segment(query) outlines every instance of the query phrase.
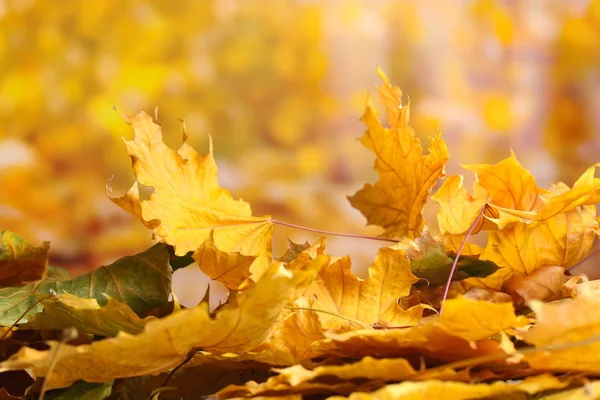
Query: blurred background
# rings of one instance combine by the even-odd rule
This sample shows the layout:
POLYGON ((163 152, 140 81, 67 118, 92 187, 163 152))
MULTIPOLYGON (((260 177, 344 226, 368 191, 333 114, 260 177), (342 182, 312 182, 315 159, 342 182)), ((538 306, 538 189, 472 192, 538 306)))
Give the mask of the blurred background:
MULTIPOLYGON (((509 155, 510 147, 543 187, 558 179, 570 185, 590 165, 600 160, 600 0, 472 0, 468 1, 314 0, 188 0, 166 1, 118 0, 86 1, 0 0, 0 228, 16 231, 35 243, 51 240, 51 264, 68 267, 76 274, 143 250, 151 244, 150 232, 115 206, 105 197, 105 183, 112 175, 113 196, 124 194, 134 180, 122 137, 132 134, 112 106, 130 114, 159 107, 159 118, 168 144, 175 148, 181 143, 181 118, 187 123, 190 144, 202 153, 208 152, 207 135, 212 135, 222 185, 251 204, 256 215, 270 214, 279 220, 325 230, 377 235, 377 228, 364 226, 365 220, 345 199, 368 182, 375 182, 374 156, 357 141, 365 129, 359 120, 368 94, 376 97, 377 65, 411 98, 411 124, 427 148, 428 138, 441 130, 451 152, 448 174, 461 172, 459 163, 495 163, 509 155)), ((369 263, 381 243, 331 237, 330 254, 353 253, 358 264, 369 263)), ((275 255, 282 254, 287 236, 297 241, 314 240, 318 235, 277 226, 275 255)), ((435 210, 426 213, 433 223, 435 210)))

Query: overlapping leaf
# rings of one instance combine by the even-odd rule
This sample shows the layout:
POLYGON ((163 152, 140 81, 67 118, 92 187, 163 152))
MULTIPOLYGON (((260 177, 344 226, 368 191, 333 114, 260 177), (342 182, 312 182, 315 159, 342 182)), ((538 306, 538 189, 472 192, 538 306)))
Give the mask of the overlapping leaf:
POLYGON ((419 304, 404 310, 399 304, 399 300, 410 295, 412 285, 419 280, 410 270, 410 263, 407 258, 404 250, 385 247, 380 249, 373 264, 369 268, 369 277, 365 280, 359 280, 351 271, 351 261, 349 257, 340 258, 322 270, 316 280, 307 290, 304 296, 312 301, 312 308, 326 311, 334 315, 321 314, 319 318, 325 329, 340 331, 360 328, 361 324, 372 325, 377 323, 386 326, 405 326, 417 324, 426 309, 431 308, 424 304, 419 304), (339 315, 350 318, 350 321, 334 316, 339 315))
POLYGON ((41 351, 25 347, 8 360, 0 363, 0 371, 30 368, 36 376, 45 376, 49 373, 50 358, 55 357, 55 366, 48 378, 48 388, 65 387, 80 379, 90 382, 104 382, 114 378, 154 374, 174 367, 185 359, 191 349, 200 348, 216 353, 240 352, 254 348, 265 340, 283 309, 304 285, 308 284, 317 272, 329 259, 325 256, 320 256, 306 266, 290 271, 277 264, 252 288, 239 295, 234 303, 223 308, 214 320, 210 318, 207 308, 203 306, 182 310, 159 320, 148 322, 140 334, 132 335, 122 332, 116 337, 95 342, 90 345, 70 346, 51 342, 49 351, 41 351))
MULTIPOLYGON (((59 277, 50 276, 46 279, 28 284, 21 287, 8 287, 0 288, 0 325, 11 325, 23 314, 31 315, 42 311, 43 305, 37 301, 53 292, 60 295, 68 293, 81 298, 94 298, 101 306, 107 303, 107 296, 126 304, 135 312, 140 314, 155 308, 161 308, 167 305, 170 291, 171 275, 171 268, 169 264, 169 254, 163 244, 157 244, 145 252, 132 256, 125 257, 107 266, 103 266, 91 272, 69 280, 59 277)), ((27 316, 20 321, 27 322, 27 316)))
POLYGON ((145 323, 156 318, 152 317, 140 319, 127 304, 119 302, 112 298, 107 297, 105 305, 101 307, 96 299, 79 298, 71 294, 67 293, 57 298, 43 299, 43 312, 30 316, 28 324, 23 324, 22 329, 58 330, 73 327, 80 332, 103 336, 115 336, 121 331, 134 334, 142 331, 145 323))
POLYGON ((383 82, 379 90, 381 99, 386 109, 390 128, 384 128, 378 118, 378 113, 370 101, 367 104, 365 113, 362 120, 368 128, 360 141, 376 155, 375 168, 379 175, 379 181, 373 185, 369 184, 349 198, 352 205, 363 213, 369 225, 379 225, 385 229, 384 236, 399 238, 406 236, 413 238, 420 236, 425 224, 421 214, 429 193, 440 178, 445 176, 445 165, 449 157, 447 146, 439 136, 432 139, 428 155, 423 156, 421 145, 412 128, 408 125, 410 114, 410 104, 403 105, 401 101, 402 93, 398 87, 392 86, 383 71, 377 70, 383 82))
POLYGON ((45 276, 48 262, 49 242, 45 242, 39 247, 34 246, 22 237, 10 231, 5 230, 0 233, 0 286, 17 286, 41 279, 45 276))
POLYGON ((138 182, 145 186, 152 187, 154 191, 148 200, 140 201, 136 183, 126 195, 113 201, 124 209, 143 221, 149 228, 154 229, 155 237, 159 240, 175 247, 177 255, 183 255, 198 248, 214 228, 214 241, 221 251, 236 251, 246 255, 270 255, 271 249, 272 223, 270 217, 253 217, 249 204, 241 200, 234 200, 228 191, 219 186, 217 180, 218 171, 212 153, 212 147, 208 154, 200 155, 193 149, 184 142, 178 150, 169 149, 163 141, 161 129, 146 113, 140 112, 136 117, 123 117, 134 128, 134 139, 125 141, 133 166, 133 170, 138 182))

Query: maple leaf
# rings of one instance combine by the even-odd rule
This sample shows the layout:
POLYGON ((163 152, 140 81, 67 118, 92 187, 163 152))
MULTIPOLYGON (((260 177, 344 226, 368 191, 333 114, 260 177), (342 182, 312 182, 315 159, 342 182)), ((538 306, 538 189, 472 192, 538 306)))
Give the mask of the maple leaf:
MULTIPOLYGON (((432 308, 424 304, 417 305, 405 310, 398 304, 398 300, 410 295, 412 285, 419 280, 410 270, 410 265, 404 250, 384 247, 379 250, 374 262, 369 268, 369 277, 365 280, 360 280, 351 271, 351 261, 349 257, 342 257, 324 268, 303 296, 309 299, 314 299, 312 307, 338 315, 344 316, 368 325, 379 323, 385 326, 404 326, 417 324, 425 310, 432 308)), ((331 315, 323 314, 318 316, 325 329, 338 330, 357 329, 360 325, 331 315)))
POLYGON ((22 237, 10 231, 5 230, 0 233, 0 286, 16 286, 20 285, 41 279, 45 276, 48 262, 49 242, 45 242, 39 247, 34 246, 22 237))
MULTIPOLYGON (((0 325, 11 325, 28 310, 27 315, 32 315, 42 311, 43 305, 37 302, 40 297, 46 296, 52 291, 58 294, 68 293, 81 298, 95 298, 101 307, 107 303, 106 295, 126 304, 135 312, 140 314, 155 308, 167 307, 171 280, 171 268, 169 264, 169 255, 163 244, 157 244, 143 253, 122 258, 107 266, 103 266, 93 271, 73 279, 66 278, 63 273, 56 269, 50 269, 47 279, 30 283, 21 287, 8 287, 0 288, 0 325)), ((26 315, 20 322, 24 323, 29 320, 26 315)))
POLYGON ((325 256, 318 256, 315 260, 291 271, 276 263, 255 286, 240 294, 235 303, 227 305, 218 312, 215 319, 211 319, 207 307, 203 305, 173 313, 161 319, 147 322, 141 334, 133 335, 122 332, 114 337, 79 346, 62 345, 59 353, 54 352, 59 343, 49 341, 50 349, 42 352, 25 346, 9 359, 0 363, 0 372, 30 368, 36 376, 47 376, 51 358, 56 362, 47 383, 48 388, 66 387, 81 379, 91 382, 104 382, 113 378, 146 375, 168 370, 182 362, 193 348, 202 348, 214 354, 247 351, 262 343, 267 337, 284 307, 312 280, 319 269, 330 260, 325 256))
POLYGON ((530 322, 526 317, 521 316, 517 317, 514 310, 513 304, 509 302, 495 303, 484 300, 474 300, 463 297, 459 297, 444 302, 443 311, 439 321, 444 328, 455 335, 470 341, 476 341, 488 338, 506 329, 525 326, 530 322))
POLYGON ((556 266, 569 267, 575 265, 588 254, 598 233, 598 223, 595 219, 596 213, 595 206, 590 205, 576 208, 541 221, 529 224, 522 222, 515 223, 501 230, 488 231, 488 242, 480 258, 491 261, 501 267, 505 267, 521 273, 530 274, 540 268, 548 266, 556 266))
POLYGON ((246 255, 263 255, 270 256, 273 224, 270 217, 253 217, 248 203, 241 200, 234 200, 228 191, 219 186, 217 180, 218 171, 212 153, 212 145, 209 153, 201 156, 192 148, 184 142, 177 151, 166 146, 163 140, 160 126, 152 121, 152 118, 142 111, 134 117, 123 116, 126 122, 132 126, 134 131, 134 139, 125 141, 128 153, 132 160, 132 167, 137 181, 127 194, 112 201, 143 221, 145 225, 154 230, 155 238, 173 246, 177 255, 183 255, 198 248, 214 228, 214 241, 221 251, 236 251, 246 255), (145 186, 153 187, 154 191, 148 200, 140 201, 137 182, 145 186))
MULTIPOLYGON (((428 398, 471 399, 480 399, 501 396, 510 396, 522 394, 531 395, 548 390, 565 388, 571 383, 567 380, 561 380, 549 374, 545 374, 526 378, 520 383, 496 382, 489 384, 478 383, 446 382, 434 380, 422 382, 405 382, 397 384, 388 385, 370 394, 355 393, 349 396, 350 400, 367 399, 380 400, 396 398, 406 400, 416 400, 428 398)), ((345 398, 339 397, 330 397, 331 400, 340 400, 345 398)))
POLYGON ((383 235, 387 237, 407 237, 414 238, 420 236, 425 224, 421 213, 427 197, 439 178, 445 176, 445 165, 449 156, 447 146, 439 136, 432 139, 428 155, 423 156, 420 143, 413 130, 408 124, 410 113, 410 104, 402 105, 401 100, 402 93, 398 87, 392 86, 383 72, 378 69, 378 73, 383 82, 382 86, 378 88, 382 102, 386 108, 390 128, 384 128, 379 121, 377 112, 369 99, 362 121, 367 125, 367 130, 360 141, 376 155, 375 168, 379 175, 379 181, 373 185, 369 184, 349 198, 351 204, 365 215, 369 224, 382 226, 385 230, 383 235))
POLYGON ((475 221, 482 207, 486 204, 485 218, 476 231, 480 229, 503 229, 519 222, 530 224, 546 220, 581 207, 590 206, 600 202, 600 179, 594 178, 595 166, 588 169, 577 181, 572 188, 560 182, 547 189, 539 188, 533 176, 518 161, 512 150, 510 157, 494 165, 466 165, 465 168, 475 173, 474 196, 464 189, 462 176, 449 176, 440 189, 432 198, 439 203, 438 222, 443 234, 461 235, 465 233, 475 221))
POLYGON ((567 302, 551 303, 546 303, 536 300, 530 301, 528 305, 535 312, 536 326, 522 333, 524 340, 538 347, 552 346, 551 352, 538 352, 526 355, 525 360, 534 368, 546 370, 565 371, 583 371, 587 373, 600 373, 600 298, 596 295, 584 295, 567 302), (559 349, 562 345, 565 349, 559 349))
POLYGON ((212 230, 210 234, 192 256, 195 262, 183 268, 177 269, 173 274, 173 291, 180 303, 186 307, 193 307, 200 303, 209 290, 209 312, 214 311, 217 307, 226 302, 231 290, 237 290, 250 282, 250 271, 253 265, 257 265, 261 272, 267 268, 261 265, 265 258, 259 259, 255 256, 245 256, 239 253, 220 251, 215 244, 212 230))
POLYGON ((149 317, 142 319, 126 304, 107 296, 105 306, 100 306, 96 299, 80 298, 66 292, 59 297, 42 300, 43 312, 29 317, 28 323, 20 325, 20 329, 37 329, 41 330, 62 329, 74 327, 80 332, 103 336, 115 336, 121 331, 131 333, 139 333, 147 322, 157 318, 149 317))
POLYGON ((280 382, 286 381, 290 386, 296 386, 304 382, 311 381, 323 377, 334 377, 344 380, 362 379, 379 380, 387 382, 394 381, 402 381, 408 379, 415 380, 436 379, 463 380, 468 382, 470 378, 469 374, 464 371, 457 372, 449 368, 430 373, 426 370, 420 371, 415 370, 408 360, 402 358, 378 359, 368 356, 355 363, 351 363, 342 365, 329 365, 319 366, 310 371, 301 365, 297 365, 283 369, 273 369, 279 374, 277 381, 280 382))
POLYGON ((565 268, 558 266, 549 266, 537 269, 528 275, 520 273, 516 273, 503 284, 503 291, 511 295, 515 305, 522 305, 531 300, 551 301, 568 296, 568 290, 563 286, 567 281, 568 277, 565 274, 565 268))

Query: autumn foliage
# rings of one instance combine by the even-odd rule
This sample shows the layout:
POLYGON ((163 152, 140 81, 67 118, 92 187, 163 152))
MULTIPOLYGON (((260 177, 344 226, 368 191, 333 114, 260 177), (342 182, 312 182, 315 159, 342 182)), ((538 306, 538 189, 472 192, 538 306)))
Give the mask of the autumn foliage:
MULTIPOLYGON (((449 153, 441 134, 431 138, 426 153, 409 124, 410 104, 402 101, 402 92, 380 71, 379 95, 387 117, 383 124, 369 99, 362 119, 367 129, 360 142, 374 154, 378 179, 347 198, 372 224, 384 228, 381 238, 357 237, 356 241, 375 239, 383 244, 369 268, 366 280, 354 275, 350 256, 328 254, 325 237, 313 243, 290 243, 286 254, 272 254, 272 234, 282 222, 271 216, 254 216, 249 204, 220 187, 211 142, 208 154, 199 154, 185 142, 188 134, 183 124, 183 144, 176 150, 165 145, 158 120, 143 112, 122 118, 133 128, 134 138, 125 142, 136 180, 125 196, 109 198, 152 232, 157 243, 148 250, 74 278, 61 268, 47 265, 48 242, 35 246, 16 233, 4 231, 0 237, 0 323, 2 328, 0 372, 16 374, 29 388, 26 396, 72 396, 63 398, 163 399, 198 398, 213 395, 222 399, 242 397, 326 397, 423 399, 527 398, 568 399, 600 396, 600 385, 594 379, 600 372, 600 297, 597 283, 568 271, 589 255, 599 231, 595 205, 600 201, 600 180, 594 177, 597 165, 589 168, 571 187, 559 182, 546 189, 538 187, 534 177, 519 163, 515 154, 495 165, 464 165, 476 178, 472 191, 464 187, 462 175, 445 176, 449 153), (424 221, 423 209, 431 198, 439 207, 436 221, 424 221), (488 235, 484 246, 474 244, 472 237, 488 235)), ((17 398, 4 390, 2 398, 17 398)))

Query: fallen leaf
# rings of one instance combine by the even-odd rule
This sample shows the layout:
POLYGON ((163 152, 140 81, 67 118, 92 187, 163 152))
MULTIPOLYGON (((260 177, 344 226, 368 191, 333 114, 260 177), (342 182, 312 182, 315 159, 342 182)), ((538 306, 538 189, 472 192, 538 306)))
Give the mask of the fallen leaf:
MULTIPOLYGON (((427 231, 424 235, 416 239, 415 242, 418 249, 407 248, 407 255, 410 260, 410 267, 415 276, 424 279, 432 286, 438 286, 446 284, 449 278, 454 263, 455 257, 448 256, 444 244, 432 238, 427 231)), ((484 260, 479 260, 478 257, 460 256, 451 280, 455 281, 462 280, 471 277, 485 277, 494 273, 498 268, 494 263, 484 260)))
POLYGON ((44 278, 47 270, 48 258, 49 242, 45 242, 39 247, 34 246, 21 236, 7 230, 0 232, 0 286, 18 286, 44 278))
MULTIPOLYGON (((448 331, 440 325, 435 323, 421 324, 402 329, 378 330, 362 330, 347 332, 339 334, 331 333, 325 334, 328 339, 322 343, 329 346, 333 343, 343 355, 354 357, 362 357, 374 355, 387 358, 396 357, 408 357, 422 354, 433 359, 448 362, 475 357, 482 355, 500 353, 501 351, 498 347, 498 342, 494 340, 483 340, 478 342, 476 347, 472 347, 469 341, 448 331)), ((314 343, 315 348, 319 348, 319 343, 314 343)))
POLYGON ((250 278, 250 267, 257 257, 253 256, 245 256, 239 253, 233 252, 225 252, 218 249, 214 241, 214 236, 212 232, 199 248, 194 253, 193 257, 200 269, 213 280, 223 283, 229 290, 238 290, 245 281, 250 278))
MULTIPOLYGON (((476 220, 481 210, 486 204, 488 200, 488 193, 484 188, 477 184, 474 185, 474 195, 471 195, 465 188, 463 182, 464 178, 459 175, 454 175, 445 179, 442 185, 435 194, 431 196, 431 199, 437 202, 440 206, 437 216, 438 223, 442 234, 458 235, 462 235, 469 231, 476 220)), ((473 230, 476 233, 483 229, 483 225, 492 224, 483 218, 473 230)))
POLYGON ((447 370, 440 370, 435 373, 430 373, 426 370, 417 372, 407 360, 402 358, 378 359, 368 356, 357 362, 340 365, 335 365, 319 366, 312 370, 307 369, 300 365, 296 365, 283 369, 274 369, 275 372, 279 373, 278 377, 280 382, 285 382, 292 386, 296 386, 305 382, 324 377, 335 377, 339 379, 348 381, 356 379, 365 379, 389 382, 418 379, 417 380, 433 379, 456 380, 463 380, 467 382, 471 379, 468 373, 454 371, 449 369, 447 370))
POLYGON ((553 303, 546 303, 536 300, 530 301, 528 305, 535 312, 536 326, 521 334, 525 341, 538 347, 552 346, 551 351, 542 351, 526 355, 525 360, 534 368, 550 371, 579 371, 596 374, 600 372, 600 298, 596 296, 582 296, 569 301, 553 303), (566 345, 566 349, 559 348, 566 345))
MULTIPOLYGON (((81 298, 95 298, 101 307, 107 303, 106 294, 120 302, 127 304, 135 313, 142 314, 154 308, 159 308, 167 306, 171 280, 171 268, 169 264, 169 255, 163 244, 157 244, 143 253, 122 258, 110 265, 101 267, 91 272, 67 281, 63 276, 54 277, 50 276, 46 279, 28 284, 22 287, 14 287, 0 288, 0 325, 11 325, 30 308, 26 314, 31 315, 41 312, 44 306, 40 303, 35 304, 42 296, 46 296, 52 291, 60 295, 68 293, 81 298)), ((24 323, 29 320, 26 315, 20 322, 24 323)))
POLYGON ((557 192, 555 186, 551 187, 548 193, 542 195, 544 198, 544 204, 542 208, 533 211, 507 208, 499 205, 498 209, 506 213, 526 220, 537 221, 542 221, 553 217, 559 214, 568 212, 582 206, 594 205, 600 202, 600 179, 594 177, 596 170, 600 164, 597 164, 587 169, 575 183, 572 188, 565 190, 559 183, 557 192))
POLYGON ((480 258, 491 261, 501 267, 505 267, 521 273, 530 274, 537 269, 548 266, 561 266, 566 268, 576 264, 588 254, 598 233, 598 224, 595 220, 596 213, 595 206, 584 206, 536 223, 528 224, 522 222, 516 223, 507 228, 488 232, 488 243, 480 258))
POLYGON ((516 317, 513 304, 509 302, 498 303, 494 303, 484 300, 474 300, 463 297, 447 300, 443 305, 443 311, 439 319, 439 323, 449 332, 456 336, 461 337, 469 341, 476 341, 488 338, 506 329, 525 326, 529 323, 528 319, 522 316, 516 317))
POLYGON ((261 217, 253 217, 249 204, 241 200, 234 200, 228 191, 219 186, 217 180, 218 171, 212 153, 212 144, 209 154, 200 155, 184 142, 178 150, 169 149, 163 142, 161 128, 146 113, 140 112, 136 117, 122 117, 134 128, 134 139, 125 141, 128 153, 132 160, 132 167, 138 182, 145 186, 152 187, 154 191, 148 200, 140 202, 139 195, 133 187, 124 197, 117 199, 115 203, 153 227, 156 239, 174 246, 176 254, 181 256, 198 248, 214 228, 214 240, 219 250, 227 252, 239 252, 245 255, 270 255, 273 224, 269 216, 261 217), (141 215, 136 215, 138 211, 136 203, 140 203, 141 215))
POLYGON ((595 399, 600 398, 600 381, 595 381, 593 382, 586 383, 581 387, 562 391, 557 393, 551 394, 544 396, 543 400, 570 400, 591 399, 595 399))
POLYGON ((272 333, 267 341, 258 347, 252 350, 253 355, 243 357, 273 365, 292 365, 324 355, 331 349, 324 347, 318 349, 312 348, 312 343, 325 339, 324 330, 321 324, 318 313, 308 310, 314 307, 305 298, 298 298, 291 306, 296 309, 284 310, 279 321, 273 328, 272 333))
POLYGON ((61 390, 55 390, 47 392, 44 398, 50 400, 69 400, 73 399, 86 400, 101 400, 105 399, 111 394, 113 385, 112 379, 111 381, 104 383, 91 383, 83 381, 79 381, 75 383, 69 388, 61 390))
POLYGON ((369 268, 369 277, 365 280, 360 280, 351 271, 351 261, 349 257, 343 257, 325 267, 304 294, 307 299, 314 299, 311 307, 335 314, 331 315, 320 313, 319 318, 324 328, 328 330, 341 331, 361 328, 360 324, 352 323, 353 319, 367 325, 378 323, 387 326, 404 326, 418 324, 424 310, 431 308, 423 303, 405 310, 400 307, 398 300, 410 295, 412 285, 419 280, 410 270, 410 264, 406 257, 404 250, 384 247, 379 250, 374 262, 369 268), (339 315, 350 318, 350 321, 334 316, 339 315))
POLYGON ((529 275, 520 273, 516 273, 503 284, 503 291, 511 295, 516 305, 522 305, 531 300, 551 301, 568 296, 568 292, 562 285, 569 279, 565 274, 565 268, 558 266, 550 266, 537 269, 529 275))
POLYGON ((150 317, 141 320, 127 304, 119 302, 107 295, 106 304, 100 306, 95 298, 80 298, 68 293, 66 293, 58 297, 42 300, 43 312, 30 316, 28 323, 20 326, 21 329, 60 330, 74 326, 80 333, 88 333, 101 336, 115 336, 121 331, 134 334, 142 331, 145 323, 156 318, 150 317))
POLYGON ((173 368, 183 361, 192 349, 201 348, 215 354, 247 351, 256 347, 266 339, 282 310, 315 275, 320 268, 330 260, 327 256, 319 256, 302 270, 289 271, 277 264, 253 287, 237 296, 235 301, 219 311, 215 319, 211 319, 206 306, 185 309, 160 319, 148 322, 141 333, 133 335, 122 332, 115 337, 94 342, 90 345, 71 346, 49 341, 50 350, 42 351, 24 347, 9 359, 0 363, 0 372, 30 368, 36 376, 47 376, 51 357, 56 363, 47 381, 48 388, 66 387, 81 379, 91 382, 103 382, 116 378, 155 374, 173 368))
MULTIPOLYGON (((546 374, 527 378, 520 383, 496 382, 489 384, 474 384, 458 382, 446 382, 433 380, 421 382, 406 382, 389 385, 372 393, 355 393, 349 396, 348 399, 390 399, 417 400, 434 398, 447 399, 482 399, 494 396, 503 396, 521 394, 527 394, 531 395, 548 390, 561 389, 569 385, 569 380, 562 381, 551 375, 546 374)), ((330 400, 339 400, 343 397, 331 397, 330 400)))
POLYGON ((368 128, 360 141, 376 155, 375 168, 379 175, 379 181, 373 185, 369 184, 349 198, 352 205, 363 213, 367 219, 368 224, 383 226, 385 237, 401 238, 405 236, 412 238, 420 236, 425 225, 422 215, 422 211, 429 194, 439 178, 445 176, 445 165, 449 156, 447 146, 440 136, 433 138, 427 155, 423 157, 421 145, 412 128, 408 125, 410 113, 410 104, 402 105, 401 100, 402 93, 398 87, 392 86, 383 72, 378 69, 378 73, 383 82, 382 86, 378 88, 382 102, 386 108, 390 128, 383 128, 379 120, 377 112, 369 99, 362 120, 368 128))

